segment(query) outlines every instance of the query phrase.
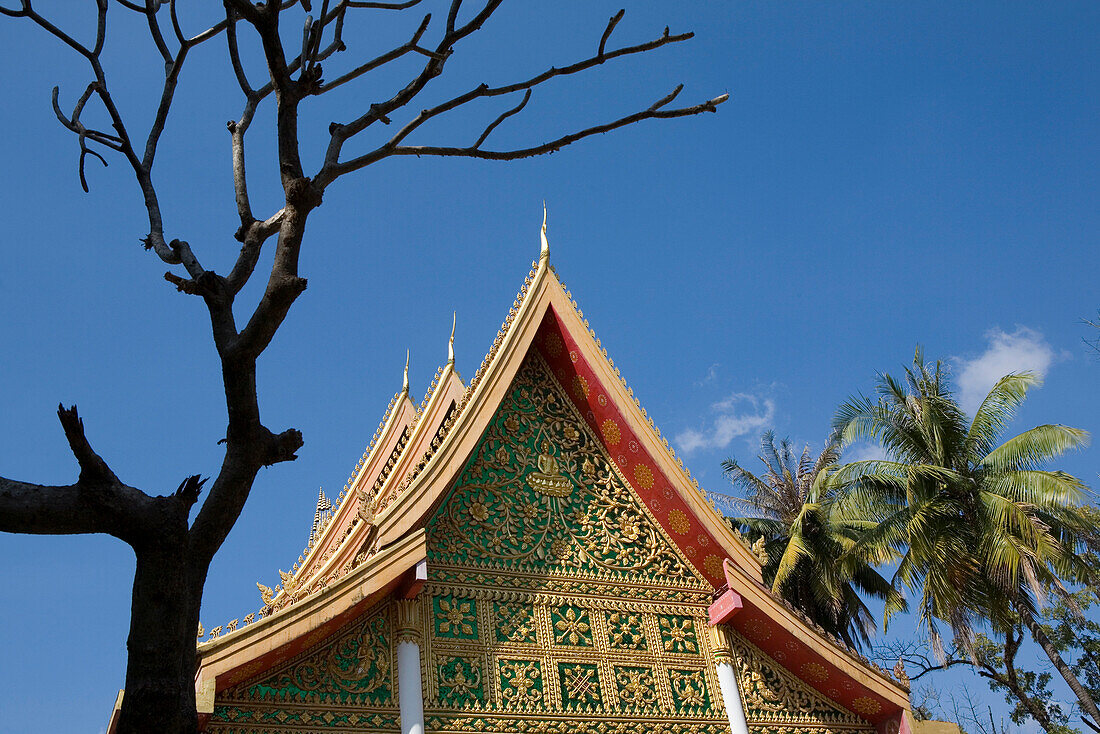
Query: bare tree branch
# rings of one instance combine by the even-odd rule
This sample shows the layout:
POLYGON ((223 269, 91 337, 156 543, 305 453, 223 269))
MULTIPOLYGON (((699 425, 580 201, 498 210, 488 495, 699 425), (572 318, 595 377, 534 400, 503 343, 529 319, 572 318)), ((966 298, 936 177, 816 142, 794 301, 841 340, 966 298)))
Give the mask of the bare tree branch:
POLYGON ((431 57, 434 53, 422 48, 417 44, 429 25, 431 18, 431 14, 426 14, 421 24, 410 40, 404 44, 393 49, 371 60, 348 72, 329 83, 320 85, 316 94, 323 94, 359 77, 364 74, 414 51, 431 57))
POLYGON ((57 413, 65 435, 71 450, 77 460, 81 470, 78 482, 92 482, 119 483, 118 477, 110 469, 106 463, 91 447, 86 437, 83 422, 79 417, 76 405, 66 409, 59 404, 57 413))
POLYGON ((253 222, 248 228, 242 240, 243 244, 239 256, 226 280, 231 293, 235 296, 247 282, 253 273, 261 251, 262 245, 272 236, 278 232, 286 209, 282 209, 264 222, 253 222))
POLYGON ((620 9, 615 15, 611 17, 600 40, 597 52, 597 56, 601 57, 604 55, 606 43, 610 37, 618 23, 621 21, 625 14, 625 9, 620 9))
POLYGON ((132 544, 137 541, 142 529, 139 518, 155 511, 158 499, 122 483, 106 463, 91 447, 75 406, 67 409, 59 404, 57 413, 68 443, 80 469, 79 477, 74 484, 60 486, 38 485, 0 477, 0 531, 40 534, 108 533, 132 544))
MULTIPOLYGON (((401 155, 459 157, 469 157, 490 160, 514 160, 551 153, 584 138, 603 133, 648 119, 667 119, 717 111, 717 106, 728 99, 728 95, 723 95, 697 105, 669 110, 659 109, 678 94, 679 88, 646 110, 629 115, 607 123, 584 129, 532 147, 497 151, 481 150, 478 146, 496 124, 496 121, 484 132, 476 145, 464 147, 420 146, 404 146, 387 144, 363 156, 351 160, 336 167, 334 178, 364 167, 387 157, 401 155)), ((317 176, 323 183, 327 182, 322 173, 317 176)))
MULTIPOLYGON (((456 43, 481 27, 497 8, 503 0, 489 0, 482 10, 468 23, 460 28, 447 32, 419 74, 401 90, 385 102, 371 105, 368 111, 349 124, 330 124, 330 142, 325 157, 323 170, 337 164, 343 144, 346 140, 362 131, 375 121, 384 119, 391 113, 407 104, 420 93, 430 80, 441 74, 445 63, 456 43)), ((454 4, 451 9, 457 14, 454 4)), ((320 188, 329 182, 325 181, 320 188)))
POLYGON ((350 8, 386 9, 393 10, 401 10, 409 8, 419 4, 423 0, 408 0, 405 2, 370 2, 363 0, 347 0, 343 4, 350 8))
POLYGON ((503 113, 499 116, 489 125, 485 129, 481 135, 472 147, 475 149, 479 149, 481 145, 493 130, 502 122, 509 117, 519 113, 526 105, 530 98, 532 93, 532 89, 527 89, 520 103, 516 106, 503 113))
POLYGON ((230 3, 226 3, 227 23, 227 42, 232 66, 240 87, 246 98, 251 99, 254 93, 247 77, 240 59, 236 29, 237 18, 236 11, 230 3))
POLYGON ((174 63, 174 58, 163 37, 156 15, 159 8, 159 0, 146 0, 145 13, 151 36, 167 67, 174 63))
MULTIPOLYGON (((400 146, 401 142, 416 129, 433 118, 476 100, 529 90, 556 77, 576 74, 616 58, 642 53, 693 38, 693 33, 671 35, 667 27, 657 39, 607 52, 604 45, 623 16, 621 11, 610 19, 594 56, 564 67, 554 67, 526 80, 496 87, 483 84, 434 107, 423 110, 386 143, 368 153, 343 163, 338 161, 342 143, 362 130, 374 120, 388 121, 384 116, 412 99, 399 99, 403 94, 415 96, 423 86, 413 89, 425 73, 388 102, 375 105, 363 116, 350 125, 330 125, 331 140, 324 164, 313 180, 322 190, 339 176, 364 167, 392 155, 423 155, 460 156, 499 160, 511 160, 553 152, 577 140, 647 119, 680 117, 715 110, 716 106, 727 99, 725 95, 695 106, 673 110, 660 110, 675 97, 679 90, 644 111, 598 126, 577 132, 537 146, 509 151, 482 151, 480 147, 486 137, 504 118, 492 122, 476 143, 468 147, 416 146, 400 146)), ((430 59, 424 70, 438 69, 435 74, 440 73, 450 49, 446 36, 437 51, 443 57, 430 59)), ((457 13, 456 2, 451 5, 451 11, 457 13)), ((453 32, 456 36, 469 26, 453 32)))
POLYGON ((179 22, 176 9, 176 0, 170 0, 169 7, 170 18, 177 41, 182 49, 187 47, 191 44, 184 35, 179 22))

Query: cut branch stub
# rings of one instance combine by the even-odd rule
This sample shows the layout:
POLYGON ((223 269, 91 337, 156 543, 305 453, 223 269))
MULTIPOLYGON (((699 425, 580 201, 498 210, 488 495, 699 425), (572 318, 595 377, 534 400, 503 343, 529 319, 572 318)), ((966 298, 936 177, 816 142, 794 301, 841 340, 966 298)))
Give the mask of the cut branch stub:
POLYGON ((268 454, 264 461, 265 466, 287 461, 297 460, 296 451, 304 445, 304 441, 301 431, 292 428, 272 437, 268 454))
POLYGON ((197 500, 203 485, 207 482, 209 478, 202 478, 198 475, 191 475, 183 480, 175 492, 175 496, 183 501, 188 507, 194 504, 197 500))
POLYGON ((59 403, 57 413, 71 450, 77 460, 81 470, 78 482, 100 482, 114 484, 121 484, 117 477, 102 458, 92 449, 86 437, 83 422, 79 415, 75 405, 67 409, 59 403))

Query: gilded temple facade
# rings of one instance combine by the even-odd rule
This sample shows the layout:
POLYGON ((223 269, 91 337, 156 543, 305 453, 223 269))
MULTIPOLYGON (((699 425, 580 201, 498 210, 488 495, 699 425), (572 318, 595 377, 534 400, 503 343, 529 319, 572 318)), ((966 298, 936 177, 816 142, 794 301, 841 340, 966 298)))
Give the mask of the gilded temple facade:
POLYGON ((908 734, 911 727, 907 688, 814 627, 763 587, 759 561, 703 495, 640 407, 551 266, 544 228, 543 248, 488 355, 468 385, 454 369, 453 352, 419 406, 409 397, 407 377, 345 489, 329 510, 322 495, 308 549, 275 589, 260 586, 265 607, 257 614, 201 634, 197 687, 200 722, 209 734, 288 734, 292 732, 548 732, 634 732, 768 734, 908 734))

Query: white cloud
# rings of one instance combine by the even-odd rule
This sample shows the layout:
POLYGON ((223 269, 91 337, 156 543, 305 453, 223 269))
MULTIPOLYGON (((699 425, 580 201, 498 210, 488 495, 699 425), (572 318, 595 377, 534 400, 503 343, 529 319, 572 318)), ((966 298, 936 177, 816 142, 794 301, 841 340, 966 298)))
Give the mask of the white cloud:
POLYGON ((1042 378, 1057 359, 1067 357, 1068 353, 1057 354, 1040 332, 1019 325, 1014 332, 1008 333, 998 328, 990 330, 986 335, 988 346, 982 354, 970 360, 957 358, 960 367, 956 381, 960 391, 960 404, 968 414, 973 415, 988 392, 1001 377, 1013 372, 1032 371, 1042 378))
POLYGON ((694 383, 694 387, 701 387, 717 380, 719 364, 715 363, 709 367, 705 376, 694 383))
POLYGON ((846 463, 851 462, 879 460, 883 460, 888 458, 886 453, 880 445, 868 443, 855 443, 844 447, 842 455, 842 462, 846 463))
POLYGON ((700 449, 723 449, 729 446, 733 439, 751 433, 757 433, 771 426, 775 416, 775 405, 773 400, 746 393, 733 393, 727 398, 712 405, 711 410, 718 415, 709 424, 700 429, 687 429, 676 436, 675 441, 682 453, 687 454, 700 449))

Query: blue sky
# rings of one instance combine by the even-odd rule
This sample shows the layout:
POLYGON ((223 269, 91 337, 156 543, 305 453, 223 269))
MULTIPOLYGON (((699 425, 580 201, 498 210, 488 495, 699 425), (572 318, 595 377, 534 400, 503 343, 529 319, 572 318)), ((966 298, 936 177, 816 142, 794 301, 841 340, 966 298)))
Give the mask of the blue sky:
MULTIPOLYGON (((338 494, 399 385, 406 347, 410 350, 413 391, 422 393, 445 356, 452 311, 458 311, 457 368, 472 377, 537 252, 543 200, 549 207, 553 262, 637 395, 707 489, 722 491, 721 459, 751 460, 762 429, 818 447, 841 400, 910 361, 915 343, 952 364, 960 385, 973 395, 1006 370, 1041 367, 1046 383, 1027 403, 1015 428, 1056 421, 1100 432, 1100 364, 1081 342, 1098 307, 1100 6, 1090 3, 632 3, 615 36, 622 44, 689 29, 697 39, 539 89, 525 112, 493 133, 497 146, 522 145, 645 107, 684 81, 687 103, 731 93, 718 115, 640 125, 586 141, 545 158, 510 164, 441 159, 389 160, 335 184, 311 219, 301 267, 310 284, 260 365, 261 406, 268 426, 302 428, 306 442, 297 462, 264 470, 241 519, 211 568, 202 618, 208 628, 259 608, 256 580, 273 586, 307 541, 318 486, 338 494)), ((4 100, 0 115, 4 217, 0 279, 0 416, 0 474, 45 483, 70 483, 77 472, 53 413, 59 401, 79 404, 92 443, 126 482, 157 492, 171 491, 186 474, 216 472, 225 417, 204 308, 160 279, 165 267, 137 244, 145 229, 138 191, 121 160, 89 164, 90 195, 82 194, 76 174, 76 141, 53 119, 48 94, 60 84, 62 107, 71 107, 89 79, 77 59, 23 23, 0 18, 4 100)), ((104 537, 56 538, 1 535, 0 708, 10 732, 100 731, 122 680, 132 555, 123 543, 104 537)), ((238 117, 241 100, 216 42, 190 59, 156 167, 169 237, 188 239, 208 267, 226 268, 237 251, 225 120, 238 117)), ((507 2, 483 31, 460 48, 425 103, 479 82, 507 82, 591 54, 616 3, 507 2)), ((140 28, 115 5, 106 62, 120 104, 139 129, 149 121, 158 68, 140 28)), ((347 119, 401 82, 401 64, 304 113, 301 132, 308 168, 317 166, 329 120, 347 119)), ((259 214, 278 207, 269 118, 261 115, 250 134, 253 205, 259 214)), ((348 57, 402 42, 420 18, 394 13, 351 28, 348 57)), ((512 101, 502 100, 422 131, 422 143, 465 143, 512 101)), ((1090 447, 1058 464, 1095 484, 1098 449, 1090 447)), ((352 63, 350 57, 325 64, 329 79, 352 63)))

